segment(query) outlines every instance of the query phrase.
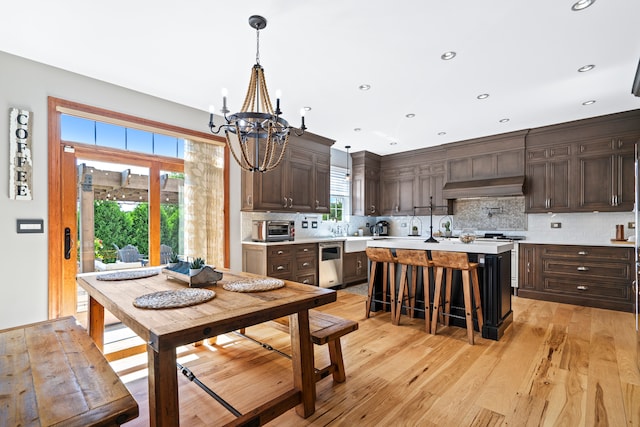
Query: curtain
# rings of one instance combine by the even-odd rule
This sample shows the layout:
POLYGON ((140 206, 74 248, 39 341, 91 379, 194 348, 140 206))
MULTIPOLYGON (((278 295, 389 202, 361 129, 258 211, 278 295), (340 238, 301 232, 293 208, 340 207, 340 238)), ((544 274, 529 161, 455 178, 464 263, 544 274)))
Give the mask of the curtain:
POLYGON ((224 147, 218 146, 208 143, 185 140, 184 165, 185 180, 184 185, 184 211, 185 227, 184 231, 185 249, 185 255, 190 258, 202 257, 209 266, 224 266, 224 147))

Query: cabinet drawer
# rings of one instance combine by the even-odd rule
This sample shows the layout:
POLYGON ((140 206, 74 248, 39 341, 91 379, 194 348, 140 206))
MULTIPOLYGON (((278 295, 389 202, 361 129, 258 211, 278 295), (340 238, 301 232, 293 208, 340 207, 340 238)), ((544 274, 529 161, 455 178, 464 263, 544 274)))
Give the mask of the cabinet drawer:
POLYGON ((298 257, 296 260, 296 272, 311 272, 315 273, 317 265, 317 260, 315 256, 306 256, 302 257, 298 257))
POLYGON ((630 301, 631 293, 631 287, 625 285, 607 284, 588 282, 576 278, 544 277, 544 290, 547 292, 557 293, 568 296, 591 298, 601 298, 610 301, 618 301, 623 302, 630 301))
POLYGON ((296 244, 295 246, 294 244, 296 256, 299 257, 310 255, 316 256, 317 254, 317 244, 296 244))
POLYGON ((567 257, 582 260, 582 259, 608 261, 614 261, 631 262, 633 259, 633 250, 629 248, 619 248, 592 246, 570 246, 548 245, 543 245, 541 254, 542 258, 549 257, 567 257))
POLYGON ((584 262, 561 259, 543 259, 543 274, 563 274, 577 276, 584 276, 584 280, 591 281, 597 278, 605 280, 612 280, 629 281, 631 278, 631 270, 629 264, 615 262, 603 263, 591 262, 589 259, 584 262))
POLYGON ((281 259, 269 260, 267 267, 267 276, 277 276, 288 275, 292 274, 293 270, 293 263, 291 258, 283 258, 281 259))
POLYGON ((315 273, 311 273, 309 274, 305 274, 297 275, 296 280, 298 282, 304 284, 310 285, 317 286, 316 277, 315 273))
POLYGON ((278 246, 268 247, 268 260, 272 261, 281 257, 291 257, 294 252, 293 245, 284 245, 278 246))

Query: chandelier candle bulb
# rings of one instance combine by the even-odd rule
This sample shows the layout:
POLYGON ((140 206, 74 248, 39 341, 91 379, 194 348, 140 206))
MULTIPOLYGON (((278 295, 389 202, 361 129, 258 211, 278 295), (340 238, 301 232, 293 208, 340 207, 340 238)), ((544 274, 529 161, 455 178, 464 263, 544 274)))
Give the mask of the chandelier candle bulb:
POLYGON ((275 113, 276 115, 280 115, 281 114, 280 107, 280 99, 282 95, 281 90, 276 90, 276 109, 275 113))
POLYGON ((223 103, 222 112, 226 114, 228 112, 227 107, 227 96, 228 92, 226 88, 223 88, 222 91, 223 103))

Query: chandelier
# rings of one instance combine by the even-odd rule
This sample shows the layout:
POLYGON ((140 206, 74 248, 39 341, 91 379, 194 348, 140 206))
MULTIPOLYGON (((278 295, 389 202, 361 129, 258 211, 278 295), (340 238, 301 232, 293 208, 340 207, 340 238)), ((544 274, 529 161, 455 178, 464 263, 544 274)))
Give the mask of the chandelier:
POLYGON ((252 68, 249 86, 244 102, 240 111, 234 114, 228 115, 226 93, 223 89, 223 106, 220 111, 224 116, 225 123, 216 128, 214 124, 214 108, 210 107, 209 129, 214 134, 219 134, 222 129, 225 133, 226 143, 233 157, 242 169, 252 172, 267 172, 277 167, 283 159, 287 146, 291 129, 298 136, 302 135, 306 129, 304 118, 305 109, 301 109, 301 124, 299 133, 281 116, 280 103, 280 95, 276 94, 276 109, 273 108, 264 77, 264 68, 260 65, 259 54, 259 31, 266 27, 267 22, 265 17, 254 15, 249 18, 249 25, 256 30, 257 47, 256 52, 256 63, 252 68))

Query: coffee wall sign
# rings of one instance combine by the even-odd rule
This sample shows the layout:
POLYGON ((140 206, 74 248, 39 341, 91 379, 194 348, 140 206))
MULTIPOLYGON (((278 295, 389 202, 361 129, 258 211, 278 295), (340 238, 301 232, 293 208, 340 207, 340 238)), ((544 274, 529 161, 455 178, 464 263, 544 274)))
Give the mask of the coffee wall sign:
POLYGON ((10 164, 9 171, 9 195, 10 199, 19 200, 32 200, 33 167, 32 158, 32 112, 15 108, 10 108, 9 137, 10 152, 9 159, 10 164))

